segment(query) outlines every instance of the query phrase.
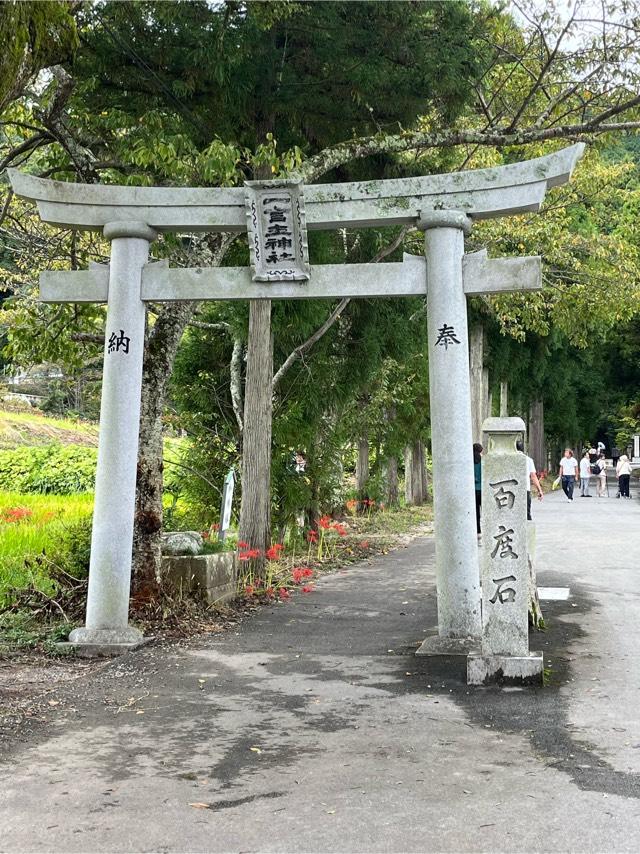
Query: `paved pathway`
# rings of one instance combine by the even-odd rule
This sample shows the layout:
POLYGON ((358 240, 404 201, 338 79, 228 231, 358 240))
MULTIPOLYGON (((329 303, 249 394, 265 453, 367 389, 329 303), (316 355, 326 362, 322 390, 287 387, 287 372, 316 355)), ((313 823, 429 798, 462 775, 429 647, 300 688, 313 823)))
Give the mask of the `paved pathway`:
POLYGON ((640 506, 634 501, 577 499, 571 504, 558 492, 533 507, 539 533, 539 581, 546 586, 571 586, 572 599, 544 605, 550 629, 533 640, 546 651, 552 682, 546 689, 469 689, 458 674, 412 654, 435 619, 432 540, 424 538, 399 551, 323 580, 314 594, 264 610, 226 634, 173 649, 151 648, 108 665, 99 675, 59 694, 61 717, 15 749, 0 771, 0 849, 4 851, 385 852, 462 851, 638 851, 640 847, 640 668, 640 506))

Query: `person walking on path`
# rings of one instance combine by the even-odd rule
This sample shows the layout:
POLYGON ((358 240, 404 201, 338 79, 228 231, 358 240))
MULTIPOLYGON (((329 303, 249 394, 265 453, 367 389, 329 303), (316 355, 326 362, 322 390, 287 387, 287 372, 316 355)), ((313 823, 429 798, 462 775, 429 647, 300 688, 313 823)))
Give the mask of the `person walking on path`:
POLYGON ((601 451, 600 457, 596 465, 598 469, 597 478, 597 497, 603 497, 607 491, 607 470, 605 453, 601 451))
POLYGON ((481 535, 481 526, 480 522, 481 514, 482 483, 481 468, 481 459, 483 451, 483 446, 478 443, 473 443, 473 450, 474 470, 475 490, 476 514, 477 530, 477 534, 481 535))
POLYGON ((614 467, 618 467, 617 466, 621 453, 620 449, 616 446, 615 445, 612 449, 612 462, 614 467))
POLYGON ((586 451, 583 456, 580 462, 580 484, 581 488, 580 497, 591 497, 589 491, 590 483, 590 479, 592 472, 591 468, 592 464, 590 451, 586 451))
POLYGON ((619 489, 618 497, 630 498, 629 487, 631 472, 631 466, 627 455, 622 454, 616 468, 616 474, 618 479, 619 489))
POLYGON ((569 501, 573 499, 573 491, 575 483, 579 480, 578 469, 578 463, 573 454, 573 450, 566 448, 563 457, 560 461, 559 468, 559 475, 561 479, 562 488, 569 501))
MULTIPOLYGON (((532 501, 532 483, 536 487, 538 494, 538 499, 543 501, 543 491, 538 477, 534 460, 529 456, 525 454, 527 462, 527 520, 532 521, 531 511, 532 501)), ((521 439, 516 442, 516 449, 524 454, 524 443, 521 439)))

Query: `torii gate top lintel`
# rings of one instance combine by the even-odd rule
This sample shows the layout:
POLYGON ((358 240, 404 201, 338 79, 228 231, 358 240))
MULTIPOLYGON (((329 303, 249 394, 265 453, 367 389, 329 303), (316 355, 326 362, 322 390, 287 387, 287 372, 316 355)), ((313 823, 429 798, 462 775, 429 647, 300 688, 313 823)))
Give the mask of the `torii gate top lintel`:
MULTIPOLYGON (((458 210, 475 219, 491 218, 539 209, 547 189, 565 183, 584 150, 584 144, 579 143, 542 157, 509 165, 461 172, 406 178, 330 184, 311 184, 304 187, 307 226, 311 229, 328 229, 348 224, 352 227, 373 227, 415 223, 427 210, 458 210)), ((10 180, 17 195, 37 202, 40 215, 45 222, 74 229, 99 230, 107 223, 132 220, 145 223, 157 231, 195 232, 200 231, 220 231, 241 232, 246 230, 245 188, 175 188, 71 183, 39 178, 10 168, 10 180)))

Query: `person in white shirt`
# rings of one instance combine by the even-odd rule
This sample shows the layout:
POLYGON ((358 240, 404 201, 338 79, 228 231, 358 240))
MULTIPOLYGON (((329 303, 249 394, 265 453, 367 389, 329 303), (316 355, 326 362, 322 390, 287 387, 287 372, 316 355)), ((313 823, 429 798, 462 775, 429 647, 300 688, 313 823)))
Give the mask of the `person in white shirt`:
POLYGON ((579 468, 580 470, 580 482, 581 490, 580 497, 591 497, 589 490, 590 484, 590 480, 592 472, 591 467, 591 455, 590 451, 586 451, 581 459, 579 468))
MULTIPOLYGON (((532 501, 531 488, 533 483, 537 490, 539 500, 543 500, 543 491, 538 477, 534 460, 530 456, 526 455, 527 465, 527 520, 532 522, 531 509, 532 501)), ((516 443, 517 450, 524 453, 524 442, 519 439, 516 443)))
POLYGON ((627 455, 622 454, 616 468, 616 475, 618 479, 619 487, 619 492, 617 497, 630 498, 629 489, 630 478, 632 469, 627 455))
POLYGON ((578 463, 573 454, 573 450, 566 448, 563 457, 560 461, 559 468, 559 475, 561 479, 562 489, 569 500, 573 500, 573 491, 575 483, 579 480, 578 469, 578 463))

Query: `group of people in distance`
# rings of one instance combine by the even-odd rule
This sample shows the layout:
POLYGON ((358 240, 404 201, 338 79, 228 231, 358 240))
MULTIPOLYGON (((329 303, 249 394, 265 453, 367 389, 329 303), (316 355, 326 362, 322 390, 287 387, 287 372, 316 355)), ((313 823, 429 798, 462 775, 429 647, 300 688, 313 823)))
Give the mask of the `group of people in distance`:
MULTIPOLYGON (((590 447, 584 451, 582 458, 578 462, 571 448, 566 448, 559 465, 558 479, 567 498, 573 500, 574 487, 579 481, 580 487, 580 497, 592 497, 590 493, 591 478, 596 477, 597 497, 602 497, 608 494, 607 485, 607 467, 604 443, 599 442, 597 448, 590 447)), ((617 498, 630 498, 629 486, 632 469, 628 456, 620 453, 615 447, 612 452, 618 486, 617 498)), ((479 536, 481 532, 482 464, 483 446, 476 442, 473 446, 477 532, 479 536)), ((525 454, 527 462, 527 519, 531 520, 532 487, 535 487, 539 500, 543 499, 543 492, 533 459, 525 454)), ((524 444, 521 440, 516 443, 517 450, 524 453, 524 444)))
MULTIPOLYGON (((595 476, 597 489, 597 498, 607 495, 607 466, 604 445, 599 442, 597 450, 592 447, 585 449, 582 458, 578 461, 570 448, 565 449, 564 454, 559 464, 558 479, 568 500, 573 500, 574 487, 579 481, 580 487, 580 497, 592 497, 590 492, 591 478, 595 476)), ((632 471, 629 459, 626 454, 620 455, 614 455, 614 462, 618 484, 617 498, 630 498, 629 486, 632 471)))

